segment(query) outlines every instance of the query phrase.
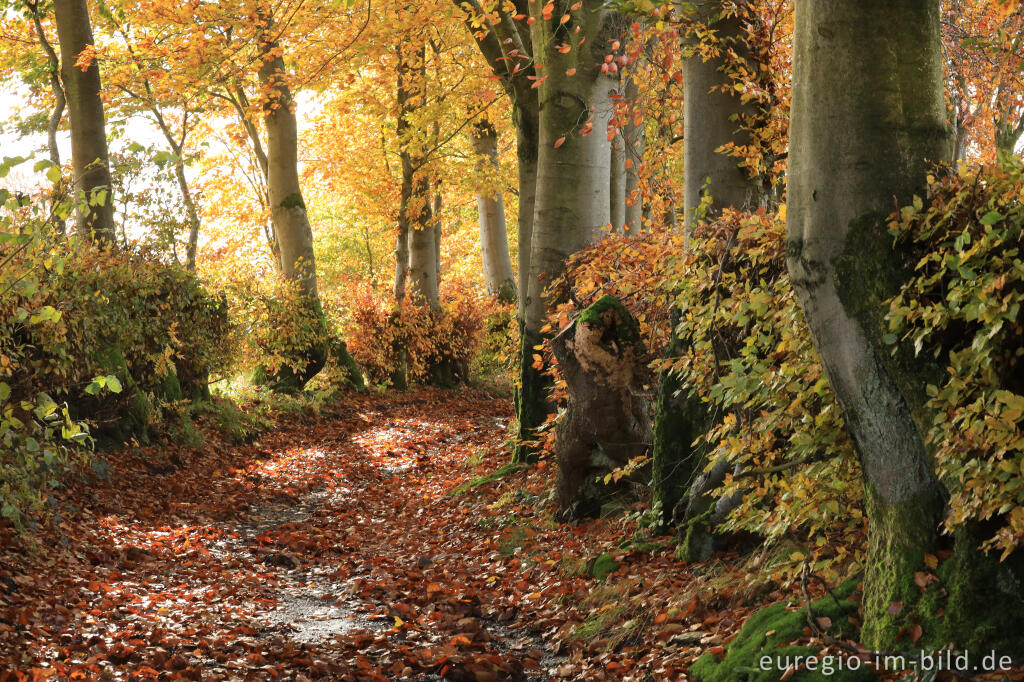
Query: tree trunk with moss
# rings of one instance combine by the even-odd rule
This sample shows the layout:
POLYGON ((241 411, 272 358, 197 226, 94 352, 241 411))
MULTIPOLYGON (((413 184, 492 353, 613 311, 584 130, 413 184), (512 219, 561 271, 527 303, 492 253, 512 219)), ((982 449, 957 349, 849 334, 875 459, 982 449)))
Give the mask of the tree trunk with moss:
POLYGON ((72 162, 77 192, 84 195, 84 200, 79 201, 77 231, 84 236, 101 243, 114 244, 116 237, 113 221, 112 189, 103 108, 101 97, 101 84, 98 59, 91 59, 85 70, 76 65, 83 52, 94 43, 88 8, 85 0, 54 0, 54 12, 60 48, 61 77, 66 95, 71 129, 72 162))
POLYGON ((548 306, 542 294, 547 285, 564 271, 566 258, 591 243, 610 219, 610 149, 606 131, 611 114, 610 92, 616 84, 600 70, 610 41, 620 27, 615 14, 595 0, 584 0, 580 9, 571 10, 568 2, 556 2, 553 12, 547 19, 539 3, 530 4, 534 17, 532 44, 538 48, 534 60, 544 63, 544 79, 539 84, 540 113, 538 170, 529 271, 519 290, 524 301, 523 344, 518 405, 520 443, 514 455, 518 462, 533 457, 533 449, 528 446, 548 411, 548 380, 533 365, 534 346, 544 343, 541 333, 548 306), (587 38, 582 46, 578 45, 581 36, 587 38), (567 53, 558 47, 571 46, 567 53))
MULTIPOLYGON (((648 452, 652 436, 648 397, 643 387, 649 383, 645 347, 636 321, 619 301, 610 295, 606 295, 581 313, 579 317, 552 340, 552 347, 569 392, 568 404, 556 430, 556 457, 558 465, 558 504, 564 519, 598 516, 603 505, 626 492, 626 487, 633 478, 627 477, 605 483, 602 478, 648 452)), ((646 480, 647 468, 640 468, 634 473, 646 480)))
POLYGON ((263 92, 263 119, 267 134, 267 162, 268 192, 272 218, 280 251, 281 274, 300 294, 299 304, 307 308, 305 313, 317 319, 325 329, 289 359, 289 365, 281 368, 269 381, 276 388, 289 391, 301 389, 325 364, 328 352, 327 332, 318 294, 316 263, 313 245, 313 236, 301 190, 298 173, 298 138, 295 105, 288 86, 283 57, 273 32, 272 24, 268 21, 267 32, 259 38, 262 64, 259 70, 259 79, 263 92))
POLYGON ((959 532, 951 557, 939 569, 940 583, 923 590, 915 583, 915 572, 930 573, 925 554, 938 554, 948 543, 937 535, 946 500, 922 436, 932 419, 925 408, 925 384, 938 383, 936 369, 917 361, 909 349, 883 343, 885 302, 911 273, 904 254, 894 251, 886 216, 923 193, 930 163, 944 159, 949 145, 943 89, 938 0, 909 0, 903 3, 865 0, 854 3, 797 3, 787 239, 788 268, 824 366, 861 461, 869 525, 862 640, 870 646, 884 648, 911 645, 905 634, 910 624, 921 624, 924 638, 914 646, 1007 647, 998 653, 1021 655, 1024 643, 1018 635, 1024 623, 1018 560, 1000 563, 977 552, 978 539, 970 529, 959 532))
MULTIPOLYGON (((738 160, 720 151, 727 144, 743 145, 749 143, 749 133, 741 129, 740 119, 751 113, 751 105, 743 103, 730 75, 738 66, 724 57, 728 51, 745 61, 754 59, 744 42, 745 31, 741 20, 735 16, 722 16, 728 9, 721 0, 689 3, 683 15, 693 26, 683 36, 687 53, 683 66, 685 109, 684 114, 684 230, 692 232, 705 196, 709 194, 711 201, 703 205, 711 214, 727 207, 742 209, 760 204, 761 191, 759 182, 738 165, 738 160), (713 32, 714 39, 697 37, 705 26, 713 32)), ((693 539, 693 534, 707 534, 708 525, 695 520, 694 512, 714 504, 713 500, 699 500, 711 491, 717 477, 700 477, 701 486, 690 489, 707 463, 703 447, 695 448, 693 442, 710 428, 712 416, 707 405, 675 375, 664 373, 660 378, 653 452, 655 477, 653 495, 665 523, 690 523, 691 546, 709 550, 709 538, 693 539)), ((686 331, 678 327, 679 315, 673 314, 674 330, 668 358, 684 352, 686 331)), ((707 552, 703 551, 691 559, 706 558, 707 552)))

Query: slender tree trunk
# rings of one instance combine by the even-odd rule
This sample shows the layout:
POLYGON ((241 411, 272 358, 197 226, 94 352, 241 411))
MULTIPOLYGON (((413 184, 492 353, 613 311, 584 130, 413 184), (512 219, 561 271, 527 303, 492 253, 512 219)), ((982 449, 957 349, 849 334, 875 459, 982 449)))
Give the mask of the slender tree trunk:
POLYGON ((438 287, 440 287, 442 270, 441 269, 441 245, 443 233, 443 195, 441 192, 441 183, 436 183, 431 214, 433 226, 434 256, 434 267, 437 274, 438 287))
MULTIPOLYGON (((60 60, 48 38, 42 25, 37 4, 30 4, 30 8, 34 25, 40 45, 46 55, 51 87, 54 97, 54 105, 47 122, 47 144, 49 159, 54 166, 60 167, 61 161, 57 136, 66 106, 66 97, 61 81, 60 60)), ((60 201, 62 193, 63 178, 59 176, 53 184, 51 203, 54 207, 60 201)), ((66 231, 65 221, 57 216, 51 210, 58 231, 62 233, 66 231)))
POLYGON ((613 231, 624 231, 626 226, 626 199, 627 195, 626 148, 624 136, 619 133, 611 142, 610 179, 609 199, 610 203, 610 220, 613 231))
MULTIPOLYGON (((305 298, 304 304, 310 307, 309 313, 322 321, 312 232, 301 190, 298 172, 298 140, 295 107, 288 84, 283 58, 277 41, 269 36, 273 26, 268 26, 268 34, 261 37, 261 55, 264 62, 259 70, 259 80, 264 92, 263 119, 267 134, 267 164, 268 194, 272 219, 280 249, 281 274, 286 280, 296 285, 305 298)), ((284 390, 296 390, 317 374, 326 362, 327 348, 327 332, 324 326, 323 337, 299 352, 292 361, 295 366, 282 369, 272 383, 284 390)))
MULTIPOLYGON (((481 256, 486 287, 489 293, 505 301, 515 300, 516 296, 515 278, 509 253, 504 205, 501 193, 489 194, 481 191, 477 196, 481 246, 481 256)), ((476 125, 470 136, 471 142, 478 157, 477 169, 482 175, 486 170, 496 168, 498 164, 498 138, 496 129, 488 121, 476 125)))
POLYGON ((937 383, 941 373, 914 358, 911 350, 901 347, 896 354, 880 339, 889 330, 884 320, 885 303, 909 274, 906 260, 894 250, 886 216, 923 193, 930 162, 943 160, 950 149, 940 59, 939 0, 832 2, 816 0, 797 4, 789 186, 787 250, 789 272, 861 462, 869 521, 868 562, 864 596, 862 640, 871 647, 892 648, 911 623, 923 623, 924 639, 916 645, 988 648, 998 641, 1015 643, 1016 650, 999 652, 1020 655, 1024 610, 1020 605, 1019 576, 1006 576, 1013 561, 1002 564, 979 553, 969 531, 958 534, 953 556, 939 572, 943 583, 924 591, 913 582, 916 571, 929 572, 924 555, 942 553, 937 533, 946 499, 921 435, 932 419, 924 407, 926 383, 937 383))
POLYGON ((113 221, 113 202, 103 107, 100 95, 101 85, 98 61, 93 59, 84 71, 76 65, 81 52, 94 43, 86 0, 54 0, 54 11, 60 47, 61 74, 67 99, 71 125, 72 157, 76 190, 89 198, 99 191, 107 193, 103 201, 88 201, 88 206, 83 207, 80 201, 77 230, 83 235, 100 243, 114 244, 116 237, 113 221))
POLYGON ((582 8, 571 12, 568 2, 558 2, 549 18, 544 18, 540 3, 534 3, 533 45, 543 50, 534 57, 545 64, 545 77, 540 86, 539 148, 534 218, 523 328, 519 407, 520 444, 513 456, 519 461, 533 457, 533 449, 524 443, 530 442, 548 412, 546 380, 533 364, 534 347, 543 341, 541 333, 547 306, 542 294, 546 285, 563 272, 567 257, 592 242, 610 220, 610 150, 606 128, 611 116, 610 92, 615 83, 600 71, 609 41, 614 33, 614 15, 596 0, 583 0, 582 8), (574 46, 563 54, 558 45, 574 46), (587 38, 581 47, 578 43, 580 35, 587 38), (572 17, 562 24, 562 17, 568 13, 572 17))
POLYGON ((440 310, 440 303, 435 253, 435 227, 431 213, 431 187, 428 176, 422 169, 423 159, 415 141, 410 140, 413 126, 411 119, 425 102, 425 47, 422 43, 410 51, 403 45, 398 46, 398 91, 399 117, 397 130, 401 146, 403 204, 401 208, 408 236, 408 274, 412 295, 418 303, 428 305, 434 310, 440 310))
MULTIPOLYGON (((701 50, 714 49, 724 52, 729 48, 742 58, 750 58, 742 24, 737 17, 720 18, 725 6, 721 0, 692 3, 692 11, 685 16, 699 27, 706 26, 713 30, 716 42, 711 45, 699 45, 698 31, 690 31, 684 37, 684 44, 696 50, 683 63, 685 109, 684 132, 684 213, 687 231, 692 232, 705 188, 713 197, 712 211, 727 207, 742 208, 759 202, 759 183, 737 165, 737 159, 715 151, 727 143, 746 144, 749 135, 741 130, 736 119, 748 112, 735 90, 724 58, 718 57, 705 61, 701 50)), ((715 478, 703 478, 700 488, 690 488, 696 475, 704 466, 704 450, 693 445, 697 436, 707 431, 710 417, 705 405, 678 376, 666 373, 660 377, 653 450, 654 498, 659 505, 665 522, 689 521, 687 508, 695 509, 708 506, 708 499, 691 505, 692 498, 707 495, 715 478)), ((685 332, 675 327, 668 357, 683 352, 688 341, 685 332)), ((694 530, 699 537, 688 544, 705 554, 711 547, 705 524, 694 530)), ((696 554, 691 559, 698 560, 706 557, 696 554)))
MULTIPOLYGON (((641 231, 643 220, 643 204, 640 188, 640 179, 639 172, 643 159, 646 143, 646 136, 643 122, 636 123, 632 115, 624 127, 624 138, 626 158, 625 163, 626 168, 625 191, 626 202, 625 213, 625 233, 635 233, 641 231)), ((625 98, 630 102, 634 112, 638 111, 636 102, 639 96, 639 88, 634 78, 627 76, 626 83, 625 98)))
POLYGON ((535 107, 532 111, 518 111, 517 140, 518 181, 519 195, 517 223, 518 231, 517 269, 518 291, 518 315, 521 327, 525 324, 526 306, 534 286, 530 281, 530 267, 532 252, 533 225, 536 202, 539 144, 539 114, 535 107))
MULTIPOLYGON (((186 246, 186 269, 190 272, 195 272, 199 231, 201 223, 198 210, 192 195, 185 172, 184 147, 186 136, 184 124, 181 140, 176 139, 159 107, 154 104, 150 110, 157 124, 175 156, 174 168, 175 176, 186 212, 189 228, 189 234, 186 246)), ((147 81, 147 91, 149 86, 147 81)))

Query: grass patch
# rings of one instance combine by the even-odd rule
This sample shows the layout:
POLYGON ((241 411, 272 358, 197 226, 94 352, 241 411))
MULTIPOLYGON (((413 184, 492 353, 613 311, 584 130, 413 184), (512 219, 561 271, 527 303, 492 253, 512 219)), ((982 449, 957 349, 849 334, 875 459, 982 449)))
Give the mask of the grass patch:
POLYGON ((473 489, 490 484, 527 468, 528 464, 508 463, 494 471, 457 486, 448 493, 449 496, 454 497, 464 494, 473 489))

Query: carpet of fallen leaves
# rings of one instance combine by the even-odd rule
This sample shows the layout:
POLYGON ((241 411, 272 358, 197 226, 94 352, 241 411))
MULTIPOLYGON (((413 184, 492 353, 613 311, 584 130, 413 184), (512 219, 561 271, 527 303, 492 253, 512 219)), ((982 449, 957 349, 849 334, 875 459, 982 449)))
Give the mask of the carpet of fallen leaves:
POLYGON ((493 480, 479 478, 506 464, 510 400, 479 391, 443 392, 426 389, 397 395, 351 395, 319 417, 288 417, 249 444, 234 445, 210 432, 200 451, 167 446, 128 449, 107 456, 111 468, 107 479, 71 481, 56 499, 54 518, 36 530, 30 548, 8 528, 0 532, 0 680, 305 680, 449 679, 474 681, 571 679, 682 680, 690 662, 705 651, 719 651, 758 603, 784 596, 773 583, 744 581, 726 560, 691 568, 674 559, 670 543, 637 549, 623 542, 623 521, 606 520, 563 526, 552 521, 551 473, 546 463, 493 480), (618 568, 605 582, 593 579, 586 568, 607 552, 618 568))

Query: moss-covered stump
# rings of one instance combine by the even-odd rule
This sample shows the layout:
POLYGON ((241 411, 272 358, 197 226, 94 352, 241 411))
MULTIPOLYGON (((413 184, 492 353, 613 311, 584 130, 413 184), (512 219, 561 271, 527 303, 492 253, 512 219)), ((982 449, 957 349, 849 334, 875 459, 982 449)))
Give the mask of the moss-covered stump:
MULTIPOLYGON (((556 456, 558 464, 558 502, 563 517, 569 519, 598 515, 603 504, 627 489, 629 478, 606 484, 598 479, 648 451, 652 438, 652 428, 649 413, 650 399, 643 387, 649 382, 644 346, 637 323, 627 309, 614 297, 606 295, 581 313, 579 317, 552 340, 552 347, 569 392, 566 413, 559 422, 556 433, 556 456)), ((646 478, 644 471, 635 474, 646 478)))
MULTIPOLYGON (((828 657, 819 655, 822 647, 800 645, 807 623, 806 607, 791 610, 783 603, 777 603, 757 612, 747 620, 738 634, 727 646, 724 656, 708 653, 699 658, 691 668, 691 678, 697 682, 778 682, 786 673, 788 668, 800 656, 800 662, 786 679, 792 682, 854 682, 879 679, 866 663, 845 654, 828 657), (813 664, 809 657, 815 657, 813 664)), ((831 623, 826 633, 840 639, 854 638, 856 631, 849 618, 857 615, 858 603, 849 599, 858 581, 849 581, 829 595, 812 603, 812 612, 820 626, 831 623)))

